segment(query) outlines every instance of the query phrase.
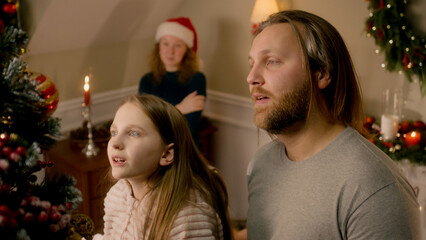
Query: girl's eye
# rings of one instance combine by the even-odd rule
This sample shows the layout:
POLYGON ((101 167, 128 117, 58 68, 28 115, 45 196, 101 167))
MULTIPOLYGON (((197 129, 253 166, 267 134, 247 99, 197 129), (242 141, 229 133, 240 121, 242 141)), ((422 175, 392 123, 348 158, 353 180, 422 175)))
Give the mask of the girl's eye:
POLYGON ((136 137, 140 136, 139 132, 135 131, 133 131, 133 130, 129 132, 129 135, 135 137, 136 137))
POLYGON ((116 136, 117 134, 118 133, 114 130, 112 130, 110 131, 111 137, 113 136, 116 136))

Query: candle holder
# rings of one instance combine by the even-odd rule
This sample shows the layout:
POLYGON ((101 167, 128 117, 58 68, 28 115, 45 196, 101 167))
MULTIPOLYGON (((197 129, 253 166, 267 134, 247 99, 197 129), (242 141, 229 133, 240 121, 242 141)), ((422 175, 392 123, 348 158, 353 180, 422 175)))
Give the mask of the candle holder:
POLYGON ((401 89, 396 88, 394 89, 387 89, 383 91, 382 98, 382 104, 381 127, 381 133, 383 137, 384 141, 391 141, 395 139, 397 135, 399 127, 399 123, 401 118, 402 112, 402 102, 403 102, 401 89))
POLYGON ((96 156, 99 151, 99 148, 97 148, 93 140, 92 128, 91 117, 91 104, 89 101, 89 104, 83 104, 84 108, 82 114, 87 123, 88 135, 88 141, 86 145, 82 150, 82 154, 83 153, 89 158, 96 156))

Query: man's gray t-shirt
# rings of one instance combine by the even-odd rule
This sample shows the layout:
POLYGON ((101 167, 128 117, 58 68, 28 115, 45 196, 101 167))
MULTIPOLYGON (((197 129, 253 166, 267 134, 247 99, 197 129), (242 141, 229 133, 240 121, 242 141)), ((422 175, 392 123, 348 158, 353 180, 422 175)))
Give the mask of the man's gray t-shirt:
POLYGON ((276 140, 264 146, 257 152, 248 169, 248 180, 249 202, 247 227, 249 240, 288 239, 295 240, 318 239, 421 239, 420 215, 419 208, 413 189, 390 158, 379 149, 352 128, 348 127, 339 136, 320 152, 311 158, 299 162, 295 162, 288 159, 285 153, 285 147, 280 141, 276 140))

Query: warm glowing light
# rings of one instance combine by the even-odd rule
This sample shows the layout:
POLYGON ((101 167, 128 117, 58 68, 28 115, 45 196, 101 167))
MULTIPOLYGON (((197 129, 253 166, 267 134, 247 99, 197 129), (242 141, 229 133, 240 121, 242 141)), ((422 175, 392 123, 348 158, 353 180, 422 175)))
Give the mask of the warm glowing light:
POLYGON ((90 85, 89 84, 89 80, 90 82, 89 76, 85 76, 85 78, 84 91, 89 91, 90 85))
POLYGON ((251 18, 251 22, 254 23, 259 23, 265 20, 271 14, 275 13, 279 11, 278 6, 275 0, 256 0, 252 13, 251 18))
POLYGON ((421 136, 420 132, 414 131, 408 132, 405 138, 405 143, 407 147, 411 147, 416 146, 420 143, 421 137, 421 136))
POLYGON ((89 76, 86 75, 84 81, 85 82, 84 85, 84 105, 87 106, 89 105, 90 101, 90 86, 89 84, 90 80, 89 76))

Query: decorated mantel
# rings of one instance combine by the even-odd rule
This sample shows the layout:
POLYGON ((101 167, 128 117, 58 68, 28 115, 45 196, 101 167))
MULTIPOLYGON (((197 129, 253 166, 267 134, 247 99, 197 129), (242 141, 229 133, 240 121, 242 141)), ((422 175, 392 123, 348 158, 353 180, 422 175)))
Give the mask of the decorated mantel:
MULTIPOLYGON (((405 119, 403 114, 404 100, 401 89, 387 89, 383 92, 382 101, 382 110, 377 119, 372 116, 365 116, 364 128, 371 134, 369 140, 391 157, 398 165, 418 193, 418 199, 422 213, 423 228, 425 229, 426 217, 425 209, 426 205, 426 126, 422 119, 405 119)), ((381 67, 389 71, 404 75, 407 81, 413 84, 418 84, 422 99, 426 94, 425 61, 426 51, 425 36, 410 23, 417 22, 407 18, 407 7, 411 2, 407 0, 367 0, 370 13, 366 20, 366 28, 367 36, 373 38, 378 48, 375 53, 384 53, 384 62, 381 67)))

